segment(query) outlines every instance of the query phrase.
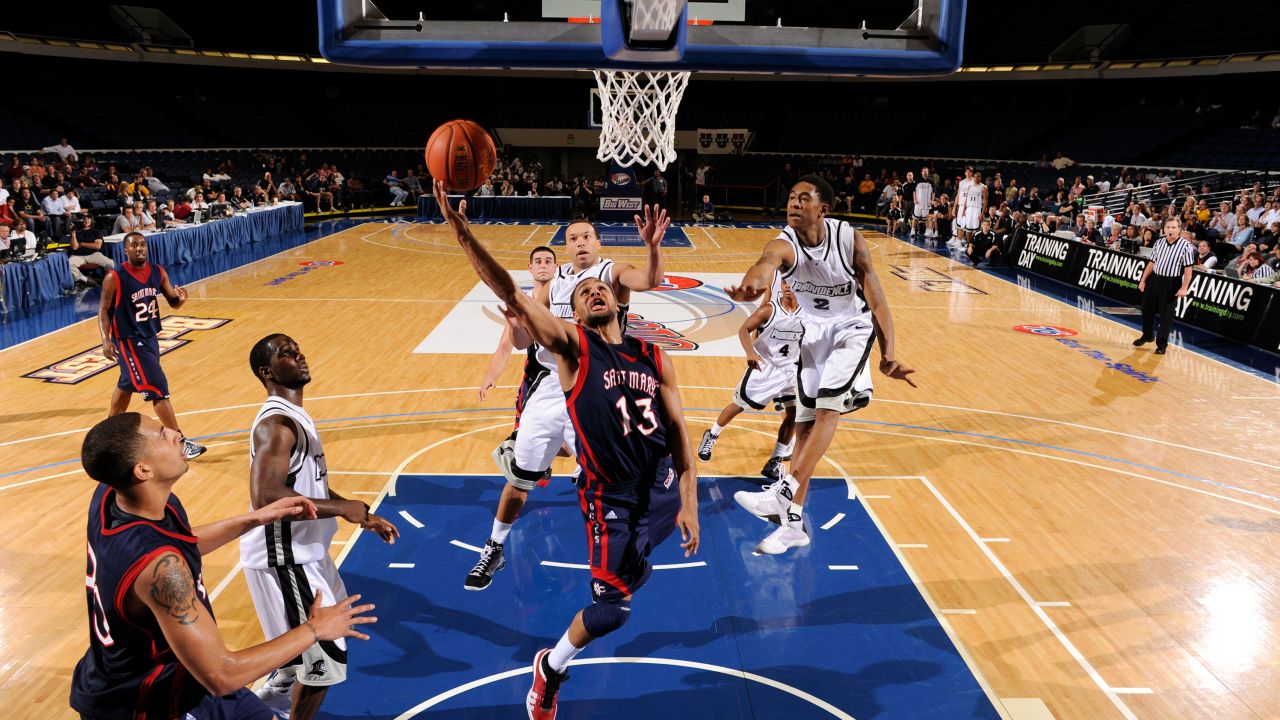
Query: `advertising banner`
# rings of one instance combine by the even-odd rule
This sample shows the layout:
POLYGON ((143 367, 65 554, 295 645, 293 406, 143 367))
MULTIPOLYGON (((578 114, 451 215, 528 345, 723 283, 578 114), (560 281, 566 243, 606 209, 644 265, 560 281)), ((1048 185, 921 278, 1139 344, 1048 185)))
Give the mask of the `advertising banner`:
POLYGON ((612 160, 602 195, 599 199, 600 203, 599 220, 607 222, 631 221, 636 214, 641 213, 642 197, 642 188, 638 182, 636 166, 624 167, 612 160))

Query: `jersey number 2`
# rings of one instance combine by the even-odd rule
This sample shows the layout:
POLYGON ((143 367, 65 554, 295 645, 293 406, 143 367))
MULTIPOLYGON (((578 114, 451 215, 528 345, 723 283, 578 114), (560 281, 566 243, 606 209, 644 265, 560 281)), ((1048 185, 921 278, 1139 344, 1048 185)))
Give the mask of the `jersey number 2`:
MULTIPOLYGON (((652 410, 652 398, 642 398, 635 401, 636 407, 642 411, 644 422, 636 427, 638 431, 647 436, 653 433, 658 427, 658 421, 652 410)), ((626 405, 627 397, 621 397, 615 405, 620 411, 625 438, 631 431, 631 419, 626 405)))
POLYGON ((830 302, 828 298, 815 298, 813 302, 815 309, 820 310, 828 310, 830 302))

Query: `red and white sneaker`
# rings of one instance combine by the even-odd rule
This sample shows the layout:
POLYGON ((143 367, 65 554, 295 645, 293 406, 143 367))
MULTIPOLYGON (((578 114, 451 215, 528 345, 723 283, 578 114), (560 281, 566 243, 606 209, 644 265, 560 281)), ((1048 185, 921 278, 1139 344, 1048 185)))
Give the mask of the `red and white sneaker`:
POLYGON ((567 673, 558 673, 551 669, 547 661, 551 649, 542 649, 535 656, 533 663, 533 682, 526 699, 526 707, 529 720, 554 720, 557 712, 557 697, 560 684, 569 678, 567 673))

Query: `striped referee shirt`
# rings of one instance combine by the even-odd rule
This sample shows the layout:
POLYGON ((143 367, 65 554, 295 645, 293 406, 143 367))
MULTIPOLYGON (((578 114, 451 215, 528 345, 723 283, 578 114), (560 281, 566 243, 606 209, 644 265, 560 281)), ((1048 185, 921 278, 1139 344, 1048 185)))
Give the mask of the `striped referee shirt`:
POLYGON ((1193 265, 1196 252, 1193 246, 1187 239, 1179 237, 1177 241, 1171 244, 1164 238, 1154 243, 1149 259, 1154 263, 1154 274, 1164 277, 1176 277, 1181 276, 1185 268, 1193 265))

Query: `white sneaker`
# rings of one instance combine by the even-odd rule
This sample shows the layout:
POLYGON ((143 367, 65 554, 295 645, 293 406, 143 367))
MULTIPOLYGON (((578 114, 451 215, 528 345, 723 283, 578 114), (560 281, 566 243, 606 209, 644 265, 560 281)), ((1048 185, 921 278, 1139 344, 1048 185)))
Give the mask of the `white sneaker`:
POLYGON ((281 720, 289 720, 291 709, 291 692, 295 676, 283 674, 277 669, 268 678, 264 685, 253 693, 281 720))
POLYGON ((782 525, 761 541, 755 548, 757 553, 772 555, 780 555, 792 548, 808 546, 811 542, 807 533, 802 529, 793 528, 789 525, 782 525))
POLYGON ((785 484, 790 475, 784 475, 782 479, 765 487, 760 491, 755 492, 745 491, 739 491, 734 494, 734 499, 743 507, 756 516, 772 522, 781 524, 782 518, 791 504, 791 491, 785 484))

